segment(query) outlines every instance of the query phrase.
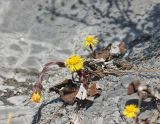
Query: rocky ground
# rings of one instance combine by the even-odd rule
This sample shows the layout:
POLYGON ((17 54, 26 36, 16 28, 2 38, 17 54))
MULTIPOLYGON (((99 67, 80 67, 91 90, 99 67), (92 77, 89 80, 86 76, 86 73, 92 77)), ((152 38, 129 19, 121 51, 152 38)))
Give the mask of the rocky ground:
MULTIPOLYGON (((131 73, 121 74, 123 75, 117 76, 109 75, 104 78, 100 79, 97 83, 101 85, 103 89, 101 96, 96 99, 93 104, 88 103, 88 105, 80 110, 79 111, 79 115, 82 119, 82 123, 87 124, 125 124, 131 120, 125 120, 122 115, 122 112, 126 104, 133 103, 138 104, 138 98, 137 94, 127 95, 127 89, 129 84, 133 81, 138 79, 144 84, 148 84, 155 87, 159 87, 159 80, 160 82, 159 76, 160 72, 143 72, 142 70, 146 71, 147 70, 160 70, 160 59, 159 52, 160 48, 157 44, 158 44, 153 37, 145 36, 140 38, 138 38, 131 43, 137 43, 132 46, 132 52, 129 53, 127 59, 132 62, 134 66, 131 73), (158 51, 150 52, 146 51, 153 49, 158 49, 158 51), (138 55, 137 53, 138 50, 138 55)), ((76 111, 76 105, 63 107, 62 106, 63 103, 58 99, 58 95, 54 93, 47 93, 48 89, 47 88, 44 94, 44 102, 39 108, 36 114, 35 113, 33 124, 37 121, 41 124, 53 123, 58 124, 64 124, 68 123, 71 119, 70 119, 76 111)), ((154 102, 148 99, 142 102, 141 111, 144 111, 140 116, 144 118, 148 117, 151 113, 156 107, 154 102)), ((45 88, 51 87, 54 85, 50 82, 60 83, 64 78, 69 78, 68 74, 66 74, 66 69, 65 71, 61 70, 60 72, 55 72, 52 80, 45 83, 45 88)), ((159 33, 155 34, 158 36, 159 33)), ((160 123, 160 121, 157 122, 160 123)))
MULTIPOLYGON (((160 67, 160 47, 159 43, 160 37, 159 12, 160 0, 133 0, 135 1, 127 0, 122 1, 114 0, 103 0, 99 1, 95 0, 45 0, 39 0, 35 1, 31 0, 0 0, 0 124, 6 124, 8 113, 12 113, 12 118, 13 124, 26 124, 35 123, 46 124, 50 123, 57 124, 64 124, 68 123, 70 118, 75 112, 76 105, 70 106, 62 107, 62 102, 58 99, 58 95, 54 93, 48 93, 48 89, 55 84, 60 82, 66 78, 70 77, 69 72, 65 69, 60 69, 56 66, 45 78, 44 85, 43 100, 43 104, 35 104, 30 102, 29 98, 32 92, 32 87, 40 70, 42 69, 42 65, 50 61, 64 60, 67 57, 73 53, 77 53, 85 55, 89 52, 83 49, 83 38, 89 34, 95 34, 101 41, 97 48, 104 46, 110 42, 116 42, 122 40, 126 42, 128 51, 126 55, 126 59, 133 63, 135 72, 122 75, 118 77, 114 76, 108 76, 96 82, 103 86, 103 90, 101 96, 96 99, 91 107, 81 109, 79 114, 82 118, 85 124, 95 123, 104 124, 125 124, 126 120, 122 118, 121 113, 127 101, 136 101, 138 97, 136 95, 128 96, 127 93, 127 87, 130 82, 135 79, 138 79, 145 83, 158 87, 158 83, 160 82, 159 73, 141 73, 137 70, 158 70, 160 67)), ((144 104, 144 108, 154 109, 154 104, 150 104, 147 100, 144 104)), ((146 117, 149 112, 144 109, 146 117)))

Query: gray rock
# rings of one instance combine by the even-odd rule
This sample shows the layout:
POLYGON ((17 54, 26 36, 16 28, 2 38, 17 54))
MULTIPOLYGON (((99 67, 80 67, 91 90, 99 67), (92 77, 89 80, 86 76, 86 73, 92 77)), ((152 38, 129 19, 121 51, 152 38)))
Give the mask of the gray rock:
POLYGON ((137 80, 137 77, 133 75, 126 75, 122 77, 121 81, 122 85, 124 88, 128 88, 129 85, 132 81, 137 80))
POLYGON ((19 107, 15 106, 13 107, 5 106, 1 106, 0 109, 1 112, 0 117, 0 123, 2 123, 2 124, 7 122, 8 114, 10 113, 12 114, 12 118, 13 124, 22 124, 22 123, 26 124, 30 124, 32 121, 32 117, 34 113, 33 109, 32 109, 28 107, 19 107))
POLYGON ((23 95, 24 96, 14 96, 7 99, 9 102, 15 105, 22 106, 26 103, 23 102, 26 100, 27 96, 23 95))
POLYGON ((0 85, 0 90, 4 92, 7 92, 7 89, 12 90, 16 88, 13 86, 6 86, 2 85, 1 87, 0 85))
POLYGON ((11 65, 15 65, 17 62, 17 58, 13 56, 8 56, 10 57, 7 57, 8 64, 11 66, 11 65))
MULTIPOLYGON (((0 18, 1 16, 0 25, 1 29, 0 30, 1 36, 0 40, 1 44, 1 51, 0 51, 2 59, 0 61, 0 65, 5 65, 7 59, 9 67, 16 66, 29 68, 28 67, 31 63, 31 68, 35 68, 39 69, 39 66, 33 65, 33 63, 39 64, 43 64, 49 61, 58 60, 63 60, 71 54, 75 52, 81 54, 85 53, 82 46, 83 42, 83 37, 89 34, 94 34, 98 36, 102 40, 98 47, 102 47, 110 42, 125 40, 130 41, 128 40, 136 37, 143 33, 150 32, 152 31, 150 29, 155 27, 158 19, 158 12, 158 5, 155 4, 160 2, 158 0, 154 0, 154 2, 150 2, 143 0, 139 1, 137 0, 133 1, 129 1, 125 0, 124 4, 120 2, 116 1, 111 2, 103 0, 101 1, 77 1, 73 0, 67 1, 60 0, 52 1, 54 0, 49 0, 46 2, 41 0, 37 1, 27 0, 29 1, 21 0, 23 1, 17 0, 12 1, 6 0, 2 0, 0 5, 1 11, 0 18), (126 11, 119 11, 120 8, 126 11), (125 17, 126 22, 122 21, 125 17), (33 58, 28 58, 33 55, 33 58), (5 56, 7 52, 8 56, 5 56), (32 8, 29 6, 33 6, 32 8)), ((138 49, 134 51, 138 51, 138 49)))
POLYGON ((4 105, 4 104, 1 100, 0 102, 0 106, 4 105))
POLYGON ((103 123, 103 118, 101 117, 95 117, 97 118, 93 118, 92 123, 93 124, 103 124, 104 122, 103 123))
POLYGON ((2 78, 0 78, 0 85, 4 85, 2 84, 4 83, 2 78))
POLYGON ((146 118, 150 118, 153 112, 154 111, 149 110, 145 110, 147 111, 141 113, 139 116, 139 118, 143 119, 144 121, 146 118))
MULTIPOLYGON (((153 58, 158 55, 158 54, 160 50, 159 40, 160 36, 159 29, 160 27, 157 27, 156 30, 153 31, 153 36, 150 34, 141 36, 130 42, 129 41, 129 46, 130 50, 129 59, 133 61, 131 62, 137 63, 137 64, 143 61, 149 60, 153 58)), ((153 64, 151 61, 150 64, 153 64)))

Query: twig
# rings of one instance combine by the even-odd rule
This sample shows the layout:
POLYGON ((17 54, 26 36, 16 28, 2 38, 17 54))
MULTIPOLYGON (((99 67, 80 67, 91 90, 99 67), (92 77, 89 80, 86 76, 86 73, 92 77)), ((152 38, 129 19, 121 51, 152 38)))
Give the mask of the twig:
POLYGON ((125 71, 117 70, 117 72, 122 73, 138 73, 136 72, 143 73, 149 73, 156 72, 160 73, 160 70, 140 70, 128 71, 127 70, 125 71))

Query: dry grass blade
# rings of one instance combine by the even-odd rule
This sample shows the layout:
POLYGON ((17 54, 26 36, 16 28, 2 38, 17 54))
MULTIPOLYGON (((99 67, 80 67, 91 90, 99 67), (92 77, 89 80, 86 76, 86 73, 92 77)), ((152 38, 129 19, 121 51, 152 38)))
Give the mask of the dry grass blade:
POLYGON ((13 114, 11 113, 9 113, 8 116, 7 123, 5 124, 12 124, 12 118, 13 114))

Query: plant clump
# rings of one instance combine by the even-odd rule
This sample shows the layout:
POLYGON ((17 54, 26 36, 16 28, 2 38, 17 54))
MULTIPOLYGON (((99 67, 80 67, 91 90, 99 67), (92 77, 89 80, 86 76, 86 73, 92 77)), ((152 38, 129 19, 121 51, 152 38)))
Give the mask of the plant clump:
MULTIPOLYGON (((83 56, 83 57, 80 55, 74 54, 66 58, 65 62, 50 62, 46 64, 45 64, 43 68, 39 74, 36 82, 33 88, 33 93, 31 99, 34 102, 38 103, 42 101, 42 95, 41 93, 43 85, 42 83, 44 75, 49 71, 52 65, 57 65, 60 67, 66 68, 70 71, 71 75, 72 78, 68 79, 64 79, 62 82, 57 84, 52 87, 49 88, 49 92, 56 92, 64 103, 67 104, 74 105, 72 104, 77 103, 78 107, 82 107, 82 103, 92 102, 99 96, 100 96, 103 89, 102 88, 96 81, 105 76, 111 75, 115 75, 117 76, 124 70, 129 70, 134 66, 128 62, 121 59, 124 55, 126 51, 125 44, 124 42, 119 42, 117 45, 109 44, 105 47, 104 47, 99 50, 98 50, 94 48, 96 44, 100 42, 97 37, 93 35, 90 35, 84 39, 84 48, 89 47, 90 51, 89 55, 87 56, 83 56)), ((129 117, 135 117, 139 113, 139 109, 137 108, 133 105, 134 106, 126 106, 126 107, 123 114, 129 117)))

